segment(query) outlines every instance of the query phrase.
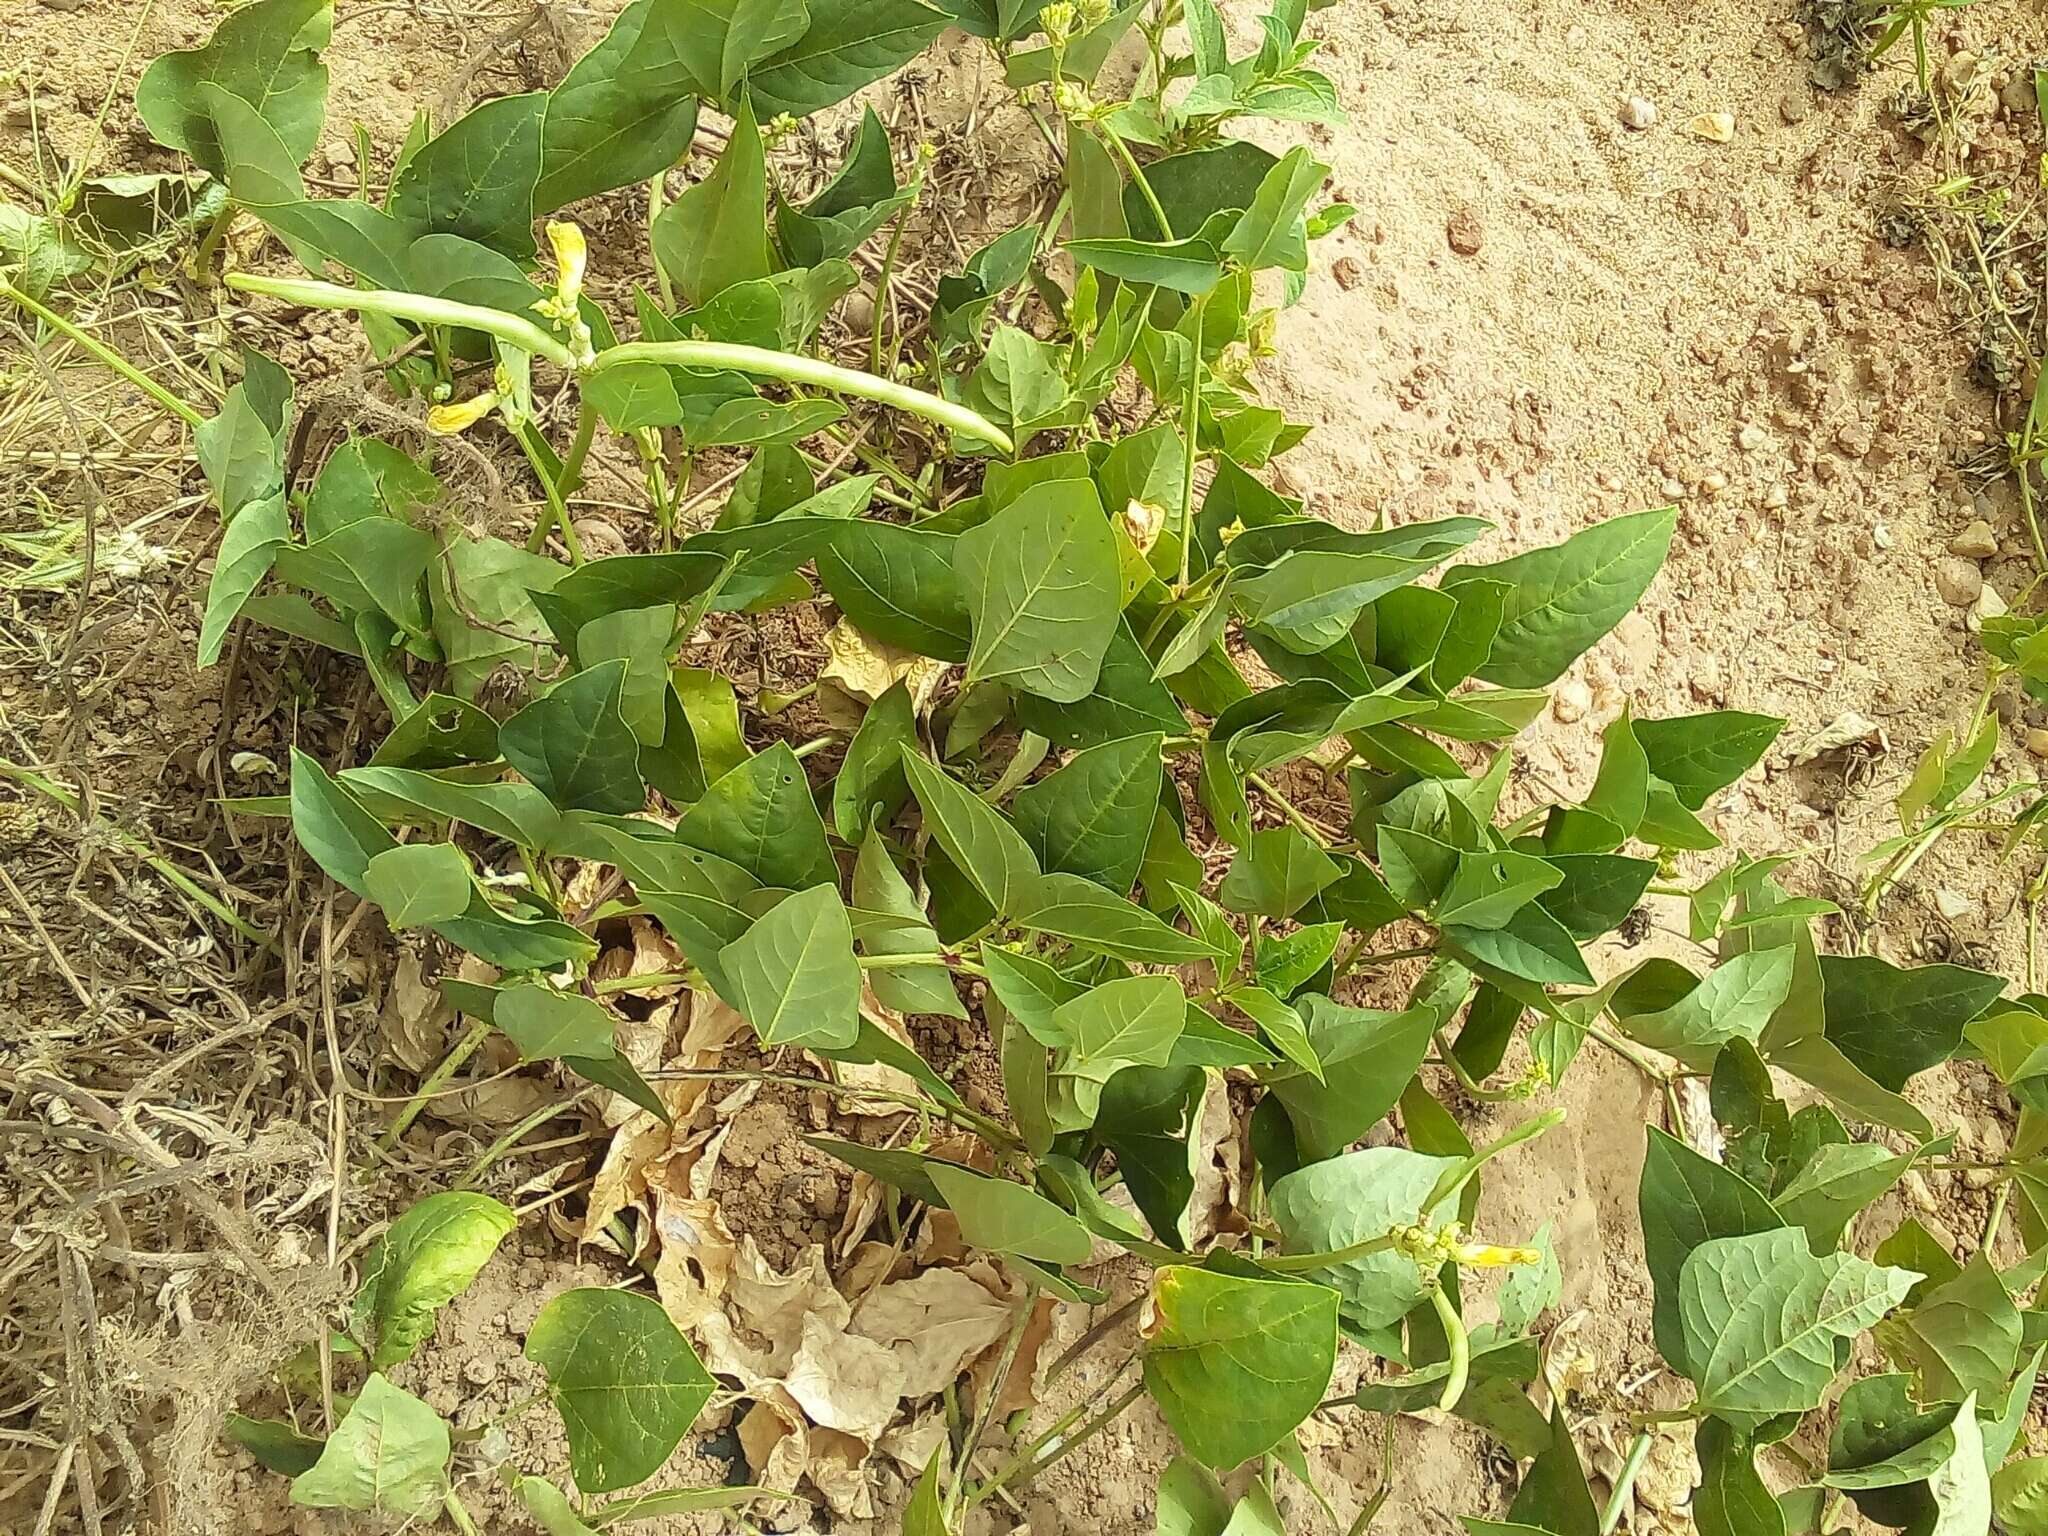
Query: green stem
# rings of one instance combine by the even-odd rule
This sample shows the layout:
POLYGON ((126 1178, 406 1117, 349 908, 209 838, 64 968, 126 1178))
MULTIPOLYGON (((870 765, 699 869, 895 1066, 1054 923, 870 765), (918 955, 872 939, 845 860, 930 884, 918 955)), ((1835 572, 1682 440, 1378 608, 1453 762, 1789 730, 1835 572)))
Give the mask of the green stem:
MULTIPOLYGON (((998 1489, 1012 1482, 1027 1482, 1048 1469, 1108 1426, 1145 1390, 1142 1379, 1122 1393, 1076 1433, 1043 1458, 1025 1463, 1021 1457, 1008 1463, 966 1501, 965 1508, 971 1509, 998 1489)), ((1034 1452, 1071 1422, 1071 1418, 1063 1420, 1033 1444, 1029 1451, 1034 1452)), ((1086 1405, 1085 1399, 1072 1413, 1076 1418, 1086 1405)))
POLYGON ((478 1536, 478 1529, 473 1519, 452 1487, 444 1492, 443 1506, 450 1519, 462 1536, 478 1536))
POLYGON ((1447 1338, 1449 1369, 1438 1406, 1446 1413, 1454 1409, 1464 1393, 1469 1375, 1470 1355, 1469 1336, 1460 1316, 1449 1300, 1445 1287, 1440 1283, 1431 1286, 1430 1298, 1447 1338))
POLYGON ((582 483, 582 469, 594 439, 598 416, 587 400, 580 397, 576 433, 568 453, 563 460, 558 484, 561 495, 565 498, 579 489, 582 483))
POLYGON ((1558 1106, 1524 1121, 1485 1147, 1478 1150, 1444 1172, 1418 1210, 1425 1217, 1445 1200, 1450 1198, 1491 1159, 1514 1147, 1547 1133, 1565 1120, 1567 1112, 1563 1106, 1558 1106))
POLYGON ((963 1438, 952 1489, 947 1498, 946 1507, 949 1513, 956 1507, 965 1488, 974 1454, 986 1430, 996 1402, 1005 1389, 1027 1326, 1036 1309, 1038 1286, 1028 1282, 1024 1297, 1013 1320, 996 1368, 979 1403, 971 1426, 963 1438))
POLYGON ((473 1021, 470 1028, 421 1082, 377 1143, 378 1151, 389 1151, 431 1100, 481 1046, 490 1034, 492 1027, 487 1021, 473 1021))
POLYGON ((537 523, 526 544, 529 552, 539 554, 544 550, 549 532, 559 528, 572 565, 581 565, 584 561, 583 551, 566 504, 563 486, 550 472, 535 425, 529 420, 513 432, 541 485, 548 509, 548 515, 537 523))
POLYGON ((1163 206, 1127 145, 1118 134, 1105 123, 1098 123, 1097 126, 1113 151, 1122 161, 1159 225, 1163 241, 1172 242, 1176 237, 1163 206))
POLYGON ((534 1130, 551 1119, 573 1113, 579 1105, 596 1091, 595 1086, 586 1086, 565 1100, 541 1106, 505 1132, 475 1159, 458 1182, 457 1188, 472 1189, 494 1164, 534 1130))
POLYGON ((931 394, 877 376, 815 359, 746 345, 696 341, 640 342, 608 348, 586 366, 585 376, 637 361, 709 371, 732 370, 819 388, 835 394, 865 399, 916 415, 961 434, 991 443, 1006 455, 1015 453, 1011 437, 977 412, 931 394))
POLYGON ((0 297, 6 297, 72 341, 91 356, 134 385, 195 429, 209 419, 197 409, 172 393, 115 351, 0 277, 0 297))
POLYGON ((1179 513, 1179 534, 1181 542, 1179 587, 1183 592, 1189 587, 1191 574, 1193 497, 1194 477, 1197 454, 1196 442, 1199 425, 1200 390, 1203 374, 1201 354, 1203 326, 1206 312, 1206 301, 1198 301, 1194 308, 1191 362, 1183 429, 1183 466, 1179 513))
POLYGON ((1283 1274, 1300 1274, 1312 1272, 1390 1249, 1394 1241, 1392 1234, 1383 1234, 1376 1237, 1359 1241, 1334 1250, 1306 1254, 1274 1255, 1263 1258, 1260 1265, 1270 1271, 1283 1274))
POLYGON ((1439 1028, 1433 1036, 1440 1065, 1451 1071, 1461 1090, 1469 1097, 1482 1102, 1505 1102, 1517 1099, 1520 1095, 1513 1089, 1489 1089, 1473 1078, 1444 1038, 1443 1031, 1439 1028))
POLYGON ((1258 772, 1247 772, 1246 782, 1258 789, 1271 800, 1284 817, 1320 848, 1331 847, 1331 840, 1325 831, 1304 814, 1275 786, 1258 772))
POLYGON ((1621 1517, 1632 1501, 1633 1485, 1650 1449, 1651 1436, 1648 1430, 1640 1430, 1634 1438, 1601 1520, 1600 1530, 1601 1536, 1609 1536, 1618 1528, 1621 1517))

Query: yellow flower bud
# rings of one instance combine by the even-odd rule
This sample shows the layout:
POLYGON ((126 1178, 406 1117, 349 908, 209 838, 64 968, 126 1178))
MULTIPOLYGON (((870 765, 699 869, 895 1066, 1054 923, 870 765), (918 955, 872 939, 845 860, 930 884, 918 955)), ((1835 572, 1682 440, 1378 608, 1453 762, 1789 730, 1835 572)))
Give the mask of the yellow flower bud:
POLYGON ((574 314, 584 280, 587 264, 587 242, 579 226, 569 221, 549 221, 546 226, 546 233, 556 261, 558 274, 555 296, 556 302, 570 313, 574 314))

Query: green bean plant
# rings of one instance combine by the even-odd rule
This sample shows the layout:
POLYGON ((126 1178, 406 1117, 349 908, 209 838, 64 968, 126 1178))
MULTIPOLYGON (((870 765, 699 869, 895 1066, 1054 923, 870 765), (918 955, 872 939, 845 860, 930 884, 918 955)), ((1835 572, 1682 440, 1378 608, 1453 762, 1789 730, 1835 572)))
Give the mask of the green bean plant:
MULTIPOLYGON (((273 312, 354 313, 391 389, 417 401, 431 434, 351 435, 307 464, 294 379, 254 351, 196 448, 226 524, 204 611, 201 659, 214 661, 238 620, 360 659, 392 720, 387 734, 346 761, 296 752, 276 803, 313 863, 400 931, 422 931, 496 974, 442 984, 474 1027, 666 1115, 589 973, 598 923, 635 915, 657 923, 687 962, 676 981, 716 994, 770 1051, 900 1070, 923 1130, 887 1149, 838 1136, 809 1139, 893 1190, 898 1218, 942 1208, 1035 1294, 1099 1303, 1084 1268, 1100 1241, 1148 1266, 1140 1345, 1099 1405, 1015 1429, 1018 1449, 991 1467, 988 1413, 956 1415, 907 1512, 917 1536, 1015 1489, 1146 1396, 1183 1449, 1159 1488, 1162 1529, 1278 1531, 1275 1477, 1309 1475, 1296 1433, 1312 1413, 1461 1415, 1529 1465, 1504 1519, 1469 1519, 1473 1533, 1613 1531, 1658 1419, 1693 1423, 1704 1478, 1693 1515, 1708 1536, 1830 1529, 1836 1507, 1905 1513, 1912 1529, 1987 1529, 1998 1468, 2029 1402, 2044 1316, 2018 1299, 2041 1268, 1999 1271, 1900 1228, 1870 1258, 1845 1247, 1865 1206, 1950 1146, 1906 1095, 1912 1079, 1967 1049, 1998 1068, 2024 1104, 2047 1072, 2048 1006, 1950 964, 1908 967, 1822 949, 1826 904, 1777 883, 1782 861, 1739 857, 1687 890, 1674 867, 1720 846, 1703 813, 1770 749, 1782 722, 1735 711, 1607 723, 1597 776, 1582 800, 1529 804, 1513 738, 1546 706, 1547 688, 1633 607, 1657 576, 1676 525, 1668 506, 1586 526, 1561 544, 1474 563, 1470 516, 1357 528, 1310 517, 1258 473, 1306 435, 1264 401, 1256 367, 1282 337, 1318 242, 1350 211, 1321 201, 1328 168, 1218 131, 1240 119, 1326 119, 1335 94, 1311 67, 1302 0, 1280 0, 1235 59, 1211 1, 636 0, 554 88, 421 117, 382 182, 340 199, 307 196, 299 169, 325 120, 327 0, 255 0, 198 48, 157 60, 140 85, 142 118, 305 268, 302 275, 226 265, 225 291, 273 312), (1560 1296, 1549 1232, 1472 1233, 1482 1174, 1565 1112, 1546 1104, 1588 1044, 1626 1060, 1678 1122, 1678 1088, 1708 1082, 1727 1152, 1720 1161, 1655 1125, 1640 1188, 1656 1341, 1681 1397, 1645 1417, 1626 1469, 1598 1508, 1562 1397, 1535 1401, 1539 1317, 1560 1296), (949 23, 988 38, 1057 168, 1060 195, 1044 221, 999 233, 940 280, 928 312, 894 324, 885 286, 845 351, 826 327, 870 242, 897 254, 930 166, 866 112, 820 191, 796 198, 772 168, 771 141, 915 57, 949 23), (691 661, 700 636, 816 608, 873 687, 821 677, 780 695, 691 661), (1214 1074, 1228 1074, 1255 1165, 1229 1238, 1199 1237, 1190 1222, 1192 1121, 1214 1074), (587 558, 572 512, 593 451, 616 444, 640 480, 654 531, 644 551, 587 558), (571 205, 647 183, 650 283, 608 314, 586 283, 638 254, 588 246, 571 205), (1853 1383, 1803 1487, 1770 1494, 1755 1465, 1832 1392, 1867 1329, 1899 1366, 1853 1383), (1005 1104, 976 1108, 916 1051, 902 1020, 964 1018, 999 1059, 1005 1104), (1589 964, 1586 946, 1630 933, 1648 894, 1684 898, 1698 963, 1589 964), (456 438, 463 458, 523 458, 546 509, 523 541, 466 474, 459 494, 442 478, 456 438), (717 157, 672 199, 665 176, 689 156, 701 110, 730 123, 717 157), (741 466, 714 511, 690 492, 704 455, 741 466), (1333 1402, 1330 1383, 1347 1342, 1386 1363, 1333 1402), (1123 99, 1099 83, 1126 36, 1145 57, 1123 99), (1510 1127, 1485 1146, 1451 1108, 1491 1101, 1510 1127), (853 707, 840 727, 795 707, 833 689, 853 707), (936 1129, 966 1131, 987 1156, 968 1167, 936 1129), (569 874, 602 866, 595 903, 571 898, 569 874), (1227 1498, 1220 1475, 1254 1464, 1251 1489, 1227 1498), (1400 1139, 1359 1148, 1397 1110, 1400 1139)), ((295 1418, 242 1425, 307 1503, 468 1520, 450 1454, 483 1454, 385 1378, 512 1223, 479 1194, 434 1195, 394 1223, 295 1418)), ((655 1304, 627 1291, 574 1292, 549 1305, 527 1346, 563 1415, 576 1495, 507 1474, 550 1530, 690 1507, 691 1489, 591 1504, 650 1477, 689 1430, 713 1379, 655 1304)), ((1998 1471, 2008 1530, 2046 1487, 2033 1461, 1998 1471)), ((2011 1187, 2048 1189, 2048 1165, 2017 1157, 2011 1187)), ((212 232, 194 260, 209 274, 237 242, 212 232)))

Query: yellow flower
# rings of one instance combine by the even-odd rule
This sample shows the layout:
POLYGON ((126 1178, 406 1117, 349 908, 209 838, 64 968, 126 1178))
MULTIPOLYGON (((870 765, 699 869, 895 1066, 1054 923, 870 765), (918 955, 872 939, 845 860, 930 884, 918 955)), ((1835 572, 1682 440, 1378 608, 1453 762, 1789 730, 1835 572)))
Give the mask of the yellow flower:
POLYGON ((457 403, 435 405, 428 410, 425 420, 429 430, 441 435, 450 435, 462 432, 482 418, 498 405, 500 396, 494 389, 457 403))
POLYGON ((587 266, 587 242, 579 226, 569 221, 550 221, 546 226, 546 233, 557 264, 558 274, 554 300, 555 307, 570 316, 575 313, 587 266))

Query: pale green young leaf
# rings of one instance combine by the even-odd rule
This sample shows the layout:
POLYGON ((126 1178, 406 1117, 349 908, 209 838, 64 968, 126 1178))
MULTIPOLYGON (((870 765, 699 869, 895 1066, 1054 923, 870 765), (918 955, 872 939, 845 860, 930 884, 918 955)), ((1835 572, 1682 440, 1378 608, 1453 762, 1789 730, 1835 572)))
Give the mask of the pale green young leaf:
POLYGON ((365 867, 364 881, 369 899, 380 908, 394 931, 423 926, 460 916, 469 906, 472 895, 472 875, 468 860, 453 843, 420 843, 397 846, 374 856, 365 867))
POLYGON ((1981 1251, 1954 1277, 1928 1290, 1910 1310, 1877 1325, 1876 1339, 1895 1364, 1915 1370, 1922 1401, 1953 1401, 1967 1394, 1999 1397, 2018 1363, 2022 1337, 2022 1317, 1990 1262, 1981 1251))
POLYGON ((1307 1073, 1318 1083, 1325 1082, 1324 1071, 1300 1014, 1275 993, 1262 986, 1243 986, 1225 993, 1224 998, 1256 1024, 1266 1042, 1284 1058, 1307 1073))
POLYGON ((300 845, 326 874, 356 895, 367 896, 367 867, 375 856, 398 845, 390 832, 312 757, 296 748, 292 749, 290 797, 293 831, 300 845))
MULTIPOLYGON (((1312 1163, 1275 1181, 1270 1190, 1272 1217, 1284 1236, 1286 1251, 1298 1254, 1331 1252, 1433 1216, 1423 1207, 1445 1173, 1459 1166, 1456 1158, 1427 1156, 1400 1146, 1386 1146, 1351 1152, 1312 1163)), ((1426 1278, 1412 1259, 1388 1249, 1349 1259, 1314 1274, 1342 1294, 1346 1317, 1365 1329, 1386 1328, 1403 1318, 1426 1297, 1426 1278)))
POLYGON ((1298 271, 1307 269, 1307 249, 1299 229, 1305 203, 1327 179, 1331 167, 1317 162, 1305 147, 1297 146, 1267 173, 1252 201, 1223 243, 1223 253, 1236 257, 1253 270, 1276 266, 1298 271))
POLYGON ((1737 1037, 1753 1043, 1789 994, 1794 980, 1795 951, 1789 946, 1740 953, 1716 968, 1675 1001, 1650 1011, 1632 1010, 1627 1003, 1629 988, 1625 985, 1615 999, 1614 1016, 1625 1033, 1646 1045, 1679 1058, 1697 1068, 1704 1068, 1722 1044, 1737 1037))
POLYGON ((733 1003, 751 1022, 764 1048, 788 1044, 849 1045, 859 1033, 861 972, 853 950, 853 929, 835 884, 821 884, 787 897, 720 953, 720 965, 734 994, 733 1003))
POLYGON ((1185 1023, 1185 998, 1179 983, 1171 976, 1127 976, 1103 983, 1055 1007, 1049 1029, 1056 1038, 1071 1042, 1073 1069, 1097 1076, 1111 1062, 1164 1066, 1185 1023))
POLYGON ((379 1370, 404 1362, 433 1331, 436 1312, 467 1288, 517 1221, 512 1211, 495 1199, 474 1192, 446 1191, 424 1197, 393 1222, 367 1254, 352 1311, 353 1330, 369 1343, 371 1368, 379 1370))
POLYGON ((1436 904, 1436 915, 1439 922, 1475 928, 1502 927, 1516 912, 1543 893, 1558 887, 1564 874, 1543 859, 1500 849, 1479 853, 1460 853, 1453 872, 1436 904))
POLYGON ((203 667, 217 662, 230 627, 290 540, 290 516, 282 493, 245 503, 225 528, 207 589, 198 647, 198 664, 203 667))
POLYGON ((1217 958, 1216 952, 1200 937, 1178 931, 1154 913, 1081 876, 1059 873, 1041 876, 1011 915, 1025 929, 1064 939, 1096 953, 1140 964, 1182 965, 1217 958))
POLYGON ((571 1469, 579 1488, 586 1493, 605 1492, 640 1482, 657 1471, 682 1440, 717 1384, 656 1300, 624 1291, 588 1287, 563 1292, 542 1308, 527 1334, 524 1355, 542 1367, 567 1433, 571 1469))
POLYGON ((302 1506, 341 1509, 417 1520, 440 1507, 446 1487, 451 1441, 447 1425, 426 1403, 390 1383, 382 1374, 373 1372, 364 1382, 349 1411, 323 1446, 318 1461, 291 1482, 291 1502, 302 1506))
POLYGON ((1228 910, 1246 915, 1287 918, 1340 877, 1340 868, 1324 851, 1290 823, 1254 832, 1235 857, 1219 888, 1217 901, 1228 910))
POLYGON ((1820 956, 1819 967, 1824 989, 1826 1038, 1870 1078, 1896 1094, 1911 1076, 1952 1056, 1960 1044, 1964 1026, 1998 998, 2005 984, 1999 977, 1970 968, 1945 964, 1901 968, 1875 956, 1827 956, 1820 956))
MULTIPOLYGON (((895 865, 878 831, 871 828, 861 842, 853 877, 852 932, 866 954, 876 956, 939 955, 941 945, 909 883, 895 865)), ((877 968, 866 972, 866 980, 883 1006, 905 1013, 967 1017, 944 962, 936 958, 930 966, 877 968)))
POLYGON ((935 1445, 903 1514, 902 1536, 952 1536, 946 1517, 946 1503, 942 1482, 950 1443, 942 1439, 935 1445))
POLYGON ((1822 1144, 1773 1193, 1773 1204, 1789 1224, 1803 1228, 1816 1252, 1837 1247, 1850 1222, 1869 1204, 1893 1188, 1920 1156, 1945 1153, 1953 1142, 1941 1141, 1907 1153, 1895 1154, 1877 1144, 1850 1142, 1822 1144))

